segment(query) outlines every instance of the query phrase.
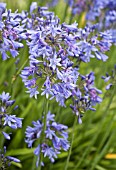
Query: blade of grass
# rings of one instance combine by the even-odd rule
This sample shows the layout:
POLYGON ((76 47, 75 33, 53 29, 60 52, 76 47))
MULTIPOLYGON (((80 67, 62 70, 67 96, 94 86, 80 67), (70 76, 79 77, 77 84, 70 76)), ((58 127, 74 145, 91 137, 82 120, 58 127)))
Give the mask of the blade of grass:
POLYGON ((110 137, 107 142, 106 144, 99 155, 95 158, 90 169, 88 170, 94 170, 97 164, 100 160, 103 156, 104 158, 104 156, 106 153, 108 149, 112 142, 113 140, 114 142, 115 133, 115 129, 110 136, 110 137))
POLYGON ((72 131, 72 136, 71 143, 68 155, 65 167, 64 169, 67 170, 68 169, 68 165, 69 163, 72 150, 73 143, 74 139, 74 133, 77 122, 77 116, 75 114, 75 118, 72 131))

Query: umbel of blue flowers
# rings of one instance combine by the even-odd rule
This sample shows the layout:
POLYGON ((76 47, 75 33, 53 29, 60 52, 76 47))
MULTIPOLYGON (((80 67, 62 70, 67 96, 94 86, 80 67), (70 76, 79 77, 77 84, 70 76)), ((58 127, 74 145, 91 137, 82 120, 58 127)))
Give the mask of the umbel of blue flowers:
MULTIPOLYGON (((44 125, 43 121, 44 117, 43 116, 42 120, 34 121, 32 122, 33 126, 33 127, 28 126, 25 133, 26 135, 26 139, 25 141, 28 145, 28 147, 32 147, 33 143, 39 139, 43 138, 42 139, 44 139, 38 143, 38 145, 34 151, 34 154, 38 157, 37 160, 36 165, 38 166, 40 163, 40 154, 42 154, 45 156, 43 157, 48 157, 52 163, 56 160, 54 159, 58 157, 57 156, 62 150, 66 151, 68 150, 70 145, 69 146, 68 138, 68 134, 66 131, 68 127, 62 124, 55 122, 54 117, 55 115, 50 113, 50 110, 47 114, 47 118, 45 124, 46 122, 46 128, 44 132, 44 125), (42 136, 43 134, 43 137, 42 136)), ((41 162, 42 165, 44 165, 44 162, 41 162)))
MULTIPOLYGON (((112 37, 112 42, 115 43, 116 43, 116 1, 114 0, 64 0, 65 3, 69 6, 71 13, 71 19, 76 16, 81 17, 83 14, 84 21, 91 25, 91 24, 95 23, 94 24, 98 23, 98 30, 107 30, 111 33, 112 37)), ((59 2, 57 1, 59 0, 55 1, 57 3, 54 3, 54 0, 52 0, 51 5, 53 4, 53 6, 59 2)))
POLYGON ((94 23, 98 23, 98 30, 109 30, 109 31, 112 35, 112 42, 115 43, 116 43, 116 1, 114 0, 75 0, 65 0, 69 5, 71 8, 72 16, 79 15, 84 12, 85 16, 85 18, 86 22, 90 24, 94 23))
POLYGON ((25 33, 24 35, 24 30, 20 23, 21 19, 22 20, 20 16, 17 12, 17 11, 14 13, 11 12, 11 10, 7 10, 6 8, 6 4, 4 3, 0 3, 0 52, 2 56, 2 59, 5 60, 11 56, 14 58, 19 54, 17 50, 23 47, 23 44, 20 42, 21 40, 26 38, 25 33), (10 51, 10 55, 9 54, 10 51))
POLYGON ((97 103, 101 103, 102 102, 102 98, 97 95, 102 93, 102 91, 98 89, 95 86, 94 88, 94 83, 95 77, 93 72, 90 72, 92 73, 86 75, 86 76, 81 75, 79 76, 78 87, 73 90, 72 93, 72 104, 70 104, 70 106, 73 111, 73 113, 75 113, 77 115, 79 124, 83 123, 82 122, 81 118, 86 111, 89 110, 95 111, 95 108, 93 108, 97 103))
POLYGON ((90 26, 87 25, 84 29, 78 28, 78 24, 76 22, 70 25, 64 23, 60 24, 59 17, 55 16, 53 12, 48 11, 46 7, 37 7, 37 3, 32 3, 30 10, 30 14, 29 16, 25 14, 25 18, 23 22, 23 26, 27 31, 27 43, 29 47, 29 66, 27 66, 22 70, 21 75, 23 81, 27 89, 27 93, 30 93, 30 97, 34 96, 37 100, 37 96, 40 92, 42 96, 44 94, 48 100, 56 99, 60 106, 66 107, 66 101, 71 98, 77 98, 73 97, 76 90, 81 91, 79 85, 79 77, 83 77, 86 82, 86 76, 91 77, 93 77, 91 82, 87 87, 83 86, 84 88, 84 93, 82 92, 81 97, 86 98, 87 103, 85 104, 86 108, 90 108, 97 103, 100 103, 101 100, 98 101, 97 94, 102 92, 96 88, 90 90, 90 86, 92 89, 93 87, 95 77, 94 79, 93 73, 88 76, 88 75, 82 76, 79 72, 79 67, 82 62, 87 63, 89 62, 91 58, 96 58, 105 62, 109 58, 104 53, 110 49, 111 43, 111 37, 110 33, 106 32, 101 32, 96 34, 96 25, 90 26), (94 97, 94 103, 92 100, 93 95, 94 97), (89 90, 86 89, 89 88, 89 90))
POLYGON ((13 108, 12 106, 15 102, 15 100, 8 100, 12 97, 8 94, 10 93, 7 93, 3 92, 0 96, 0 128, 2 129, 2 133, 6 139, 10 140, 10 135, 8 133, 4 132, 4 128, 7 126, 11 128, 11 129, 15 129, 23 127, 22 126, 22 118, 15 117, 17 116, 15 115, 9 115, 16 110, 18 106, 16 106, 13 108))
MULTIPOLYGON (((11 133, 9 134, 5 132, 5 128, 6 126, 12 129, 14 129, 21 128, 22 126, 22 118, 15 117, 17 116, 15 115, 11 115, 12 112, 16 112, 14 111, 19 107, 17 106, 13 107, 13 105, 15 102, 15 100, 10 100, 11 96, 7 93, 3 92, 4 93, 0 94, 0 133, 2 133, 5 138, 5 139, 9 140, 11 139, 10 135, 11 133)), ((4 170, 9 166, 10 166, 10 165, 12 161, 14 162, 18 162, 16 163, 20 162, 20 160, 14 157, 9 156, 5 156, 6 151, 6 147, 4 145, 4 152, 1 148, 0 151, 0 168, 4 170)))

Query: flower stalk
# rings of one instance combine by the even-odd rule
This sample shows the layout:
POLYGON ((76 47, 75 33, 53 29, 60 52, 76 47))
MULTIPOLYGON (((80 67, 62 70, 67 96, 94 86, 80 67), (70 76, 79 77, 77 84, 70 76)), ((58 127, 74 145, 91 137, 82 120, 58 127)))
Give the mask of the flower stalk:
POLYGON ((69 169, 68 168, 69 163, 71 155, 73 144, 74 138, 74 134, 77 123, 78 122, 77 115, 75 115, 75 117, 72 130, 72 134, 70 148, 68 153, 67 162, 66 160, 65 170, 69 169))

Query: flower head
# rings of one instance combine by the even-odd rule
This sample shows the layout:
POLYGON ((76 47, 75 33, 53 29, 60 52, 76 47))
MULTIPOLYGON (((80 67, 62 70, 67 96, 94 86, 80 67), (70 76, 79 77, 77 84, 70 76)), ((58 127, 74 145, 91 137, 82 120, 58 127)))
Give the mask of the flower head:
POLYGON ((16 105, 13 109, 13 105, 15 102, 15 100, 10 100, 11 96, 10 97, 9 93, 2 92, 4 93, 0 94, 0 125, 2 129, 2 134, 4 135, 5 139, 11 140, 10 139, 10 135, 3 131, 4 127, 8 126, 9 127, 13 129, 22 128, 22 118, 15 117, 17 116, 15 115, 10 115, 10 112, 14 111, 18 108, 17 107, 16 105))
POLYGON ((60 152, 63 148, 64 151, 67 151, 69 148, 69 143, 67 139, 68 137, 68 133, 65 131, 68 127, 64 125, 56 123, 54 119, 54 115, 49 112, 48 112, 47 116, 46 125, 46 130, 44 131, 43 123, 39 120, 36 122, 32 122, 34 127, 32 127, 28 126, 25 133, 26 133, 26 139, 25 141, 28 145, 28 147, 32 147, 33 143, 38 139, 41 138, 41 135, 44 134, 44 138, 42 142, 41 140, 42 144, 41 142, 37 147, 34 152, 35 155, 38 156, 37 166, 38 166, 39 156, 40 158, 40 153, 43 153, 44 157, 48 157, 51 161, 52 162, 54 162, 57 157, 57 154, 60 154, 60 152))

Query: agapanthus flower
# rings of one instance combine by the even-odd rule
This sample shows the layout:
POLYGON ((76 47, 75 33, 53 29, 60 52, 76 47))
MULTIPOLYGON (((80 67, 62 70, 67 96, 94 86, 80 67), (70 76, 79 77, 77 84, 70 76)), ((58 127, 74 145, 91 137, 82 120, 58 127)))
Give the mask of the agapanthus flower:
POLYGON ((37 7, 37 2, 32 2, 31 6, 30 7, 30 13, 32 13, 37 7))
POLYGON ((32 3, 32 7, 35 9, 31 11, 33 11, 27 19, 24 26, 27 31, 28 39, 27 43, 29 47, 29 59, 30 65, 24 68, 21 72, 21 76, 24 83, 27 89, 27 93, 30 93, 30 97, 35 97, 36 99, 38 94, 44 95, 52 100, 54 97, 59 104, 59 105, 64 106, 67 99, 71 97, 73 90, 77 87, 78 83, 78 77, 79 73, 78 68, 80 62, 89 62, 91 58, 96 58, 99 60, 107 61, 108 56, 103 54, 110 49, 111 43, 111 35, 106 32, 96 34, 96 26, 87 26, 83 29, 77 27, 78 25, 76 22, 70 25, 65 23, 59 24, 59 18, 55 16, 53 12, 49 12, 46 7, 38 7, 32 3), (30 25, 28 28, 28 21, 30 21, 30 25))
MULTIPOLYGON (((43 154, 44 156, 49 158, 51 162, 54 162, 57 157, 58 154, 60 154, 61 150, 67 151, 68 150, 70 146, 68 140, 67 141, 68 135, 68 134, 66 131, 68 127, 62 124, 57 123, 54 119, 55 115, 50 113, 50 110, 47 114, 47 118, 45 124, 46 122, 46 129, 44 129, 43 121, 44 117, 43 118, 41 121, 39 119, 36 123, 35 121, 32 122, 33 126, 33 127, 28 126, 25 133, 26 135, 26 139, 25 141, 28 145, 28 147, 32 147, 33 143, 38 139, 42 138, 43 135, 43 140, 39 143, 34 152, 34 154, 38 157, 36 165, 38 166, 40 158, 40 154, 43 154)), ((42 165, 45 165, 43 164, 45 163, 41 162, 42 165)))
POLYGON ((81 80, 80 81, 77 88, 76 87, 74 91, 73 89, 72 95, 72 99, 73 103, 71 104, 70 105, 70 106, 73 111, 77 116, 78 118, 78 122, 81 123, 82 123, 82 122, 81 118, 86 111, 89 110, 95 111, 95 108, 93 108, 97 103, 101 103, 102 102, 102 98, 98 96, 103 92, 101 90, 97 89, 94 85, 94 83, 95 77, 93 72, 90 72, 92 73, 85 75, 87 76, 80 75, 81 80))
POLYGON ((2 56, 2 59, 5 60, 8 58, 9 58, 9 51, 11 55, 14 59, 19 53, 18 54, 18 49, 19 49, 23 47, 23 44, 21 42, 22 39, 26 39, 26 36, 24 32, 23 26, 21 25, 22 15, 23 14, 16 13, 18 12, 12 13, 11 10, 7 10, 3 9, 7 6, 1 4, 5 4, 4 3, 0 3, 1 8, 0 9, 2 9, 0 20, 0 52, 2 56))
POLYGON ((68 0, 66 1, 72 9, 72 13, 73 15, 80 14, 83 12, 86 12, 86 19, 89 20, 95 21, 95 19, 98 19, 100 23, 101 22, 105 21, 105 25, 108 26, 113 24, 113 22, 115 22, 116 3, 114 0, 86 0, 88 1, 84 0, 80 0, 82 1, 78 0, 76 1, 70 0, 72 1, 68 0))
MULTIPOLYGON (((80 0, 82 1, 78 0, 74 1, 75 0, 66 0, 67 4, 68 3, 72 10, 71 9, 72 16, 79 15, 83 13, 85 16, 85 21, 89 24, 98 23, 98 31, 101 30, 107 30, 112 31, 112 29, 116 31, 116 1, 114 0, 80 0)), ((112 37, 112 42, 114 43, 116 42, 116 38, 112 37)))
POLYGON ((15 117, 17 116, 15 115, 10 115, 10 113, 15 111, 17 108, 17 107, 16 105, 13 109, 13 106, 15 102, 15 100, 10 100, 11 96, 10 97, 9 93, 2 92, 4 93, 0 94, 0 125, 2 129, 2 133, 7 140, 10 140, 10 134, 9 134, 5 132, 4 131, 4 127, 8 126, 9 127, 13 129, 21 128, 22 126, 22 118, 15 117))

